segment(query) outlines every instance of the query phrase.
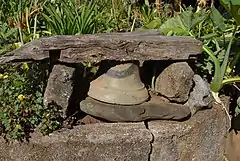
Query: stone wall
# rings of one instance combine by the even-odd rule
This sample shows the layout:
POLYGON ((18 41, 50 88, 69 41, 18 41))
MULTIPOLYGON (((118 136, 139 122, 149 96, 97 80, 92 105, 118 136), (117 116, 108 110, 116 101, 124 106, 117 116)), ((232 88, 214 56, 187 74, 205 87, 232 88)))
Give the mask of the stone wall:
POLYGON ((0 148, 0 161, 14 161, 18 160, 25 161, 55 160, 59 161, 64 160, 87 160, 91 161, 132 160, 169 161, 206 160, 210 161, 223 160, 225 135, 229 127, 227 118, 219 105, 212 105, 209 84, 200 77, 188 63, 195 60, 202 50, 202 43, 190 37, 172 37, 162 36, 158 31, 146 31, 144 32, 119 33, 73 36, 57 36, 35 40, 7 54, 0 57, 0 64, 17 62, 49 60, 50 66, 50 74, 44 96, 44 102, 46 106, 53 102, 62 108, 64 118, 66 119, 76 111, 80 111, 86 114, 115 123, 100 123, 75 126, 73 129, 63 129, 48 136, 42 136, 38 132, 33 133, 29 143, 16 143, 8 145, 1 141, 0 148), (85 77, 83 62, 95 63, 102 66, 112 62, 116 63, 133 62, 139 62, 141 70, 145 70, 146 74, 140 72, 142 78, 150 73, 145 63, 152 65, 154 61, 162 69, 157 71, 154 92, 149 93, 150 97, 148 101, 138 105, 125 106, 108 104, 97 101, 87 96, 90 84, 96 77, 85 77))
MULTIPOLYGON (((48 136, 43 136, 38 133, 33 133, 29 143, 15 143, 11 145, 6 145, 2 139, 0 142, 0 161, 53 161, 51 160, 61 161, 136 161, 191 161, 189 160, 201 161, 205 160, 210 161, 223 161, 225 152, 225 136, 229 125, 227 116, 220 106, 214 104, 213 108, 201 111, 188 120, 183 122, 173 121, 155 121, 132 123, 100 123, 76 126, 72 129, 65 129, 53 133, 48 136)), ((226 104, 228 104, 226 97, 225 100, 226 104)))

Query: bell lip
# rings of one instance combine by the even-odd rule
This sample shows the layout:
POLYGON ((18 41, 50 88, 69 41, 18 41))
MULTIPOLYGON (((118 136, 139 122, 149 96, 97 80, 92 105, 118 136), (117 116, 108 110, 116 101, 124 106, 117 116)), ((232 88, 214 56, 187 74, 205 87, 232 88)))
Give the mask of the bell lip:
POLYGON ((147 89, 145 88, 140 89, 142 90, 129 91, 125 91, 127 92, 112 89, 108 88, 100 88, 96 89, 90 88, 88 92, 88 96, 92 98, 105 103, 123 105, 135 105, 140 104, 146 102, 149 98, 150 97, 147 89), (99 94, 98 93, 92 91, 96 91, 97 90, 99 94))

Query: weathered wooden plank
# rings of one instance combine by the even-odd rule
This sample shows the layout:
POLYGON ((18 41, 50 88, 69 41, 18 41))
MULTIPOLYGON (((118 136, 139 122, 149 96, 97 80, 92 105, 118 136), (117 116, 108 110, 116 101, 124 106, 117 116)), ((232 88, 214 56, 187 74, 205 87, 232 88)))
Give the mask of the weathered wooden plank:
POLYGON ((161 32, 153 31, 146 31, 142 32, 121 33, 101 34, 89 35, 67 36, 55 36, 38 39, 24 45, 20 48, 0 57, 0 64, 4 63, 18 61, 34 60, 39 61, 44 59, 48 59, 51 54, 51 50, 57 50, 60 54, 59 60, 62 62, 73 63, 78 63, 83 61, 98 62, 105 59, 112 60, 118 60, 122 61, 129 60, 138 60, 142 61, 147 60, 184 60, 189 59, 190 56, 196 56, 202 52, 202 43, 199 41, 189 37, 184 37, 164 36, 159 33, 161 32))

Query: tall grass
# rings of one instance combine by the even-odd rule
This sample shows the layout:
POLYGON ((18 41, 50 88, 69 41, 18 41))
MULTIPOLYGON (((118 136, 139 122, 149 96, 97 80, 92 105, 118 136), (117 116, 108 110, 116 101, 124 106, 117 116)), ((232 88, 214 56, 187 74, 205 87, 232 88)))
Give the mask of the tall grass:
POLYGON ((64 35, 87 34, 94 33, 97 31, 97 24, 96 22, 101 12, 98 8, 98 6, 92 1, 88 2, 86 1, 82 4, 79 3, 75 0, 59 0, 52 3, 51 2, 44 6, 44 12, 42 15, 45 22, 48 30, 53 34, 64 35))

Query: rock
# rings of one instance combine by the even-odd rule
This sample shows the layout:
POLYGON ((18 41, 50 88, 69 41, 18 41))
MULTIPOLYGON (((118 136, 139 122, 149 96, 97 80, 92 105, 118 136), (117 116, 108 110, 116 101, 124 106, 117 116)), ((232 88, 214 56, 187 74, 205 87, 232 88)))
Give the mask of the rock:
POLYGON ((85 124, 83 125, 87 124, 102 123, 107 121, 104 121, 97 118, 93 117, 89 115, 86 115, 86 116, 82 118, 82 119, 77 121, 78 124, 85 124))
MULTIPOLYGON (((192 161, 223 161, 224 159, 225 143, 226 139, 225 135, 228 131, 229 127, 229 120, 221 106, 214 104, 213 108, 200 111, 188 120, 179 122, 175 121, 160 120, 156 121, 150 121, 146 123, 146 128, 143 122, 133 123, 100 123, 76 126, 72 129, 66 129, 63 131, 58 131, 53 133, 48 136, 43 136, 36 132, 32 134, 28 143, 20 143, 6 144, 0 137, 0 161, 50 161, 54 160, 59 161, 142 161, 192 161)), ((222 101, 226 103, 227 108, 229 104, 228 99, 222 101)), ((231 142, 231 136, 229 138, 231 142)))
POLYGON ((31 139, 30 139, 29 143, 15 143, 12 145, 4 144, 0 138, 0 160, 3 161, 69 161, 147 161, 151 150, 150 142, 152 141, 152 136, 150 132, 145 128, 144 123, 123 123, 121 124, 91 124, 78 126, 73 129, 60 132, 53 133, 48 136, 43 136, 37 133, 33 134, 31 139))
POLYGON ((11 62, 29 61, 30 60, 40 61, 45 59, 49 59, 53 56, 63 63, 99 62, 105 60, 117 60, 121 61, 136 60, 142 61, 151 60, 186 60, 202 53, 202 43, 199 41, 190 37, 172 36, 164 36, 158 31, 145 31, 141 32, 118 33, 104 34, 69 36, 71 35, 63 35, 41 38, 28 43, 17 49, 7 54, 0 56, 0 64, 11 62))
MULTIPOLYGON (((225 112, 220 105, 214 104, 213 108, 200 111, 195 115, 188 120, 183 122, 167 121, 152 121, 148 122, 148 127, 154 137, 154 141, 152 144, 152 151, 150 159, 152 161, 192 161, 190 160, 199 161, 224 161, 225 147, 226 137, 229 127, 229 120, 225 112)), ((225 102, 228 108, 229 103, 229 99, 224 98, 223 102, 225 102)))
POLYGON ((226 146, 226 153, 227 161, 239 161, 240 157, 240 131, 235 130, 231 130, 228 135, 227 137, 226 146))
POLYGON ((155 91, 168 98, 169 100, 179 102, 183 102, 187 101, 190 90, 192 87, 192 81, 194 74, 194 73, 190 66, 185 62, 181 62, 177 63, 174 63, 165 68, 156 79, 155 87, 155 91))
POLYGON ((91 115, 110 121, 115 122, 138 121, 140 121, 152 119, 163 119, 180 120, 189 116, 190 115, 190 111, 189 107, 177 104, 170 103, 158 101, 155 99, 151 101, 143 103, 144 104, 129 106, 124 106, 120 105, 108 104, 95 100, 89 97, 88 96, 85 100, 81 101, 80 105, 80 109, 84 112, 91 115))
POLYGON ((69 105, 73 91, 73 85, 74 87, 73 81, 73 77, 75 69, 73 68, 62 65, 55 65, 53 68, 48 80, 47 86, 44 95, 44 102, 45 106, 47 106, 51 103, 53 102, 55 103, 62 108, 63 116, 65 118, 69 110, 69 105))
POLYGON ((205 81, 198 75, 194 75, 194 77, 193 79, 195 83, 195 85, 192 92, 190 94, 188 101, 183 105, 188 106, 189 106, 191 110, 192 115, 193 115, 198 111, 202 109, 204 107, 208 107, 210 106, 212 101, 213 101, 211 93, 211 91, 209 83, 205 81))

